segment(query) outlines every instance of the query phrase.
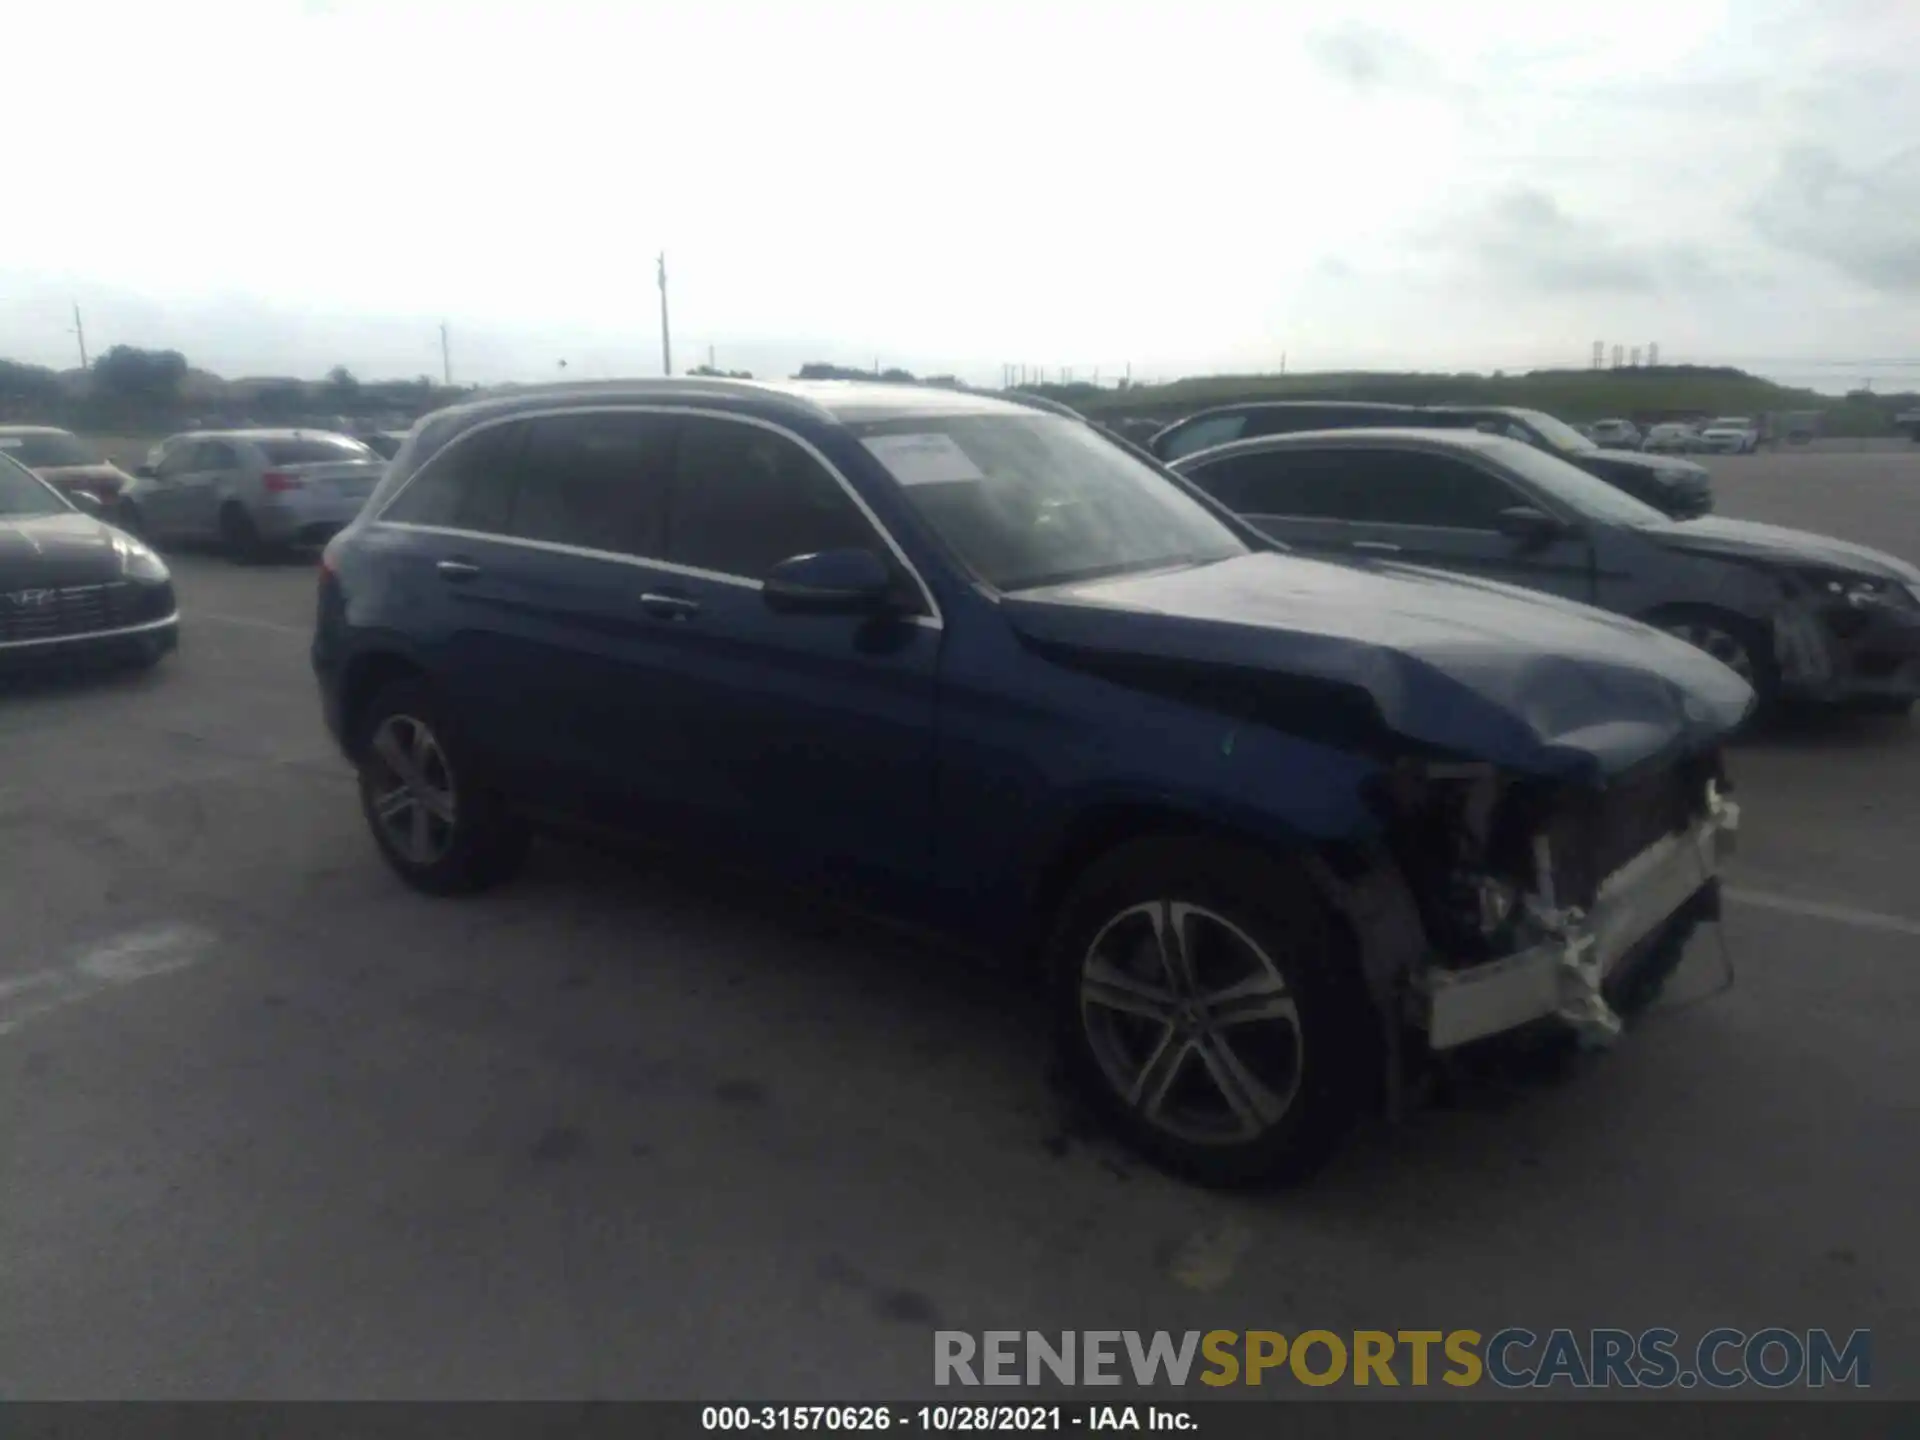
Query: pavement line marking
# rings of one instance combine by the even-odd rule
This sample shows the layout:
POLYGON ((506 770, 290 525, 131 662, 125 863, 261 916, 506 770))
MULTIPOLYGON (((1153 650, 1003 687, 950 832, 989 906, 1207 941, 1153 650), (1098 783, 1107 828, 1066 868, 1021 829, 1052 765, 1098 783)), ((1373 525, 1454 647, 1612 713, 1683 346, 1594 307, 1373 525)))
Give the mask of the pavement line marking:
POLYGON ((1807 918, 1825 920, 1857 928, 1920 938, 1920 921, 1858 908, 1800 899, 1768 892, 1729 887, 1722 892, 1725 898, 1737 903, 1807 918))
POLYGON ((85 949, 69 965, 53 967, 0 982, 0 1037, 13 1032, 31 1020, 147 978, 183 970, 203 960, 215 941, 213 933, 196 926, 169 921, 113 936, 85 949))
POLYGON ((303 636, 310 634, 310 627, 292 626, 254 618, 202 612, 189 612, 182 617, 183 621, 203 621, 271 631, 279 633, 303 636))

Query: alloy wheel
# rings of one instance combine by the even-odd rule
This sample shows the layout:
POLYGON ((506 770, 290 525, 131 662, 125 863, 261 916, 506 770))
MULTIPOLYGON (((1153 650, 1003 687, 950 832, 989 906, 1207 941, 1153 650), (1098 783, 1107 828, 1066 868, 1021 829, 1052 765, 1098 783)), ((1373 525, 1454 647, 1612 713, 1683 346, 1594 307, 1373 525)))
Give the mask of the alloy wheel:
POLYGON ((393 714, 382 719, 371 740, 363 773, 370 813, 396 853, 411 865, 429 867, 445 857, 453 845, 458 811, 454 778, 443 748, 426 723, 409 715, 393 714))
POLYGON ((1239 1145, 1273 1130, 1290 1112, 1300 1091, 1305 1047, 1300 1014, 1284 973, 1263 947, 1233 922, 1203 906, 1162 898, 1129 907, 1111 919, 1096 935, 1080 965, 1080 1015, 1096 1063, 1113 1092, 1148 1124, 1192 1144, 1239 1145))

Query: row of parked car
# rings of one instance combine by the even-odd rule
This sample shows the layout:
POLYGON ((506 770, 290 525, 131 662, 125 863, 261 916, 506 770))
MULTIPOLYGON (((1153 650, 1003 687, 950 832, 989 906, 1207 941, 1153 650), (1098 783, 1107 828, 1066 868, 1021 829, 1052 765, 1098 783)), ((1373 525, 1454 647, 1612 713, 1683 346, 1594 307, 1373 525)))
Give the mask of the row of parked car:
MULTIPOLYGON (((1632 486, 1697 513, 1703 484, 1553 443, 1563 426, 1527 412, 1329 423, 1262 406, 1191 417, 1136 446, 1049 402, 905 385, 686 379, 535 388, 465 404, 423 419, 322 551, 312 660, 326 722, 353 768, 372 842, 406 884, 443 896, 507 882, 539 829, 638 832, 749 865, 1046 980, 1067 1066, 1124 1137, 1167 1166, 1220 1183, 1313 1170, 1367 1108, 1393 1097, 1438 1056, 1524 1031, 1607 1040, 1675 965, 1692 929, 1717 913, 1720 868, 1738 821, 1722 749, 1767 692, 1910 701, 1920 690, 1920 570, 1856 546, 1653 507, 1632 486)), ((24 549, 0 550, 0 594, 66 584, 47 557, 116 566, 114 584, 166 571, 146 544, 11 466, 0 500, 42 567, 22 582, 24 549)), ((260 436, 222 439, 248 462, 217 471, 215 515, 238 474, 328 474, 340 459, 276 458, 260 436)), ((182 474, 201 474, 203 435, 183 442, 182 474)))
MULTIPOLYGON (((1631 420, 1609 419, 1575 427, 1601 448, 1671 454, 1754 454, 1762 440, 1762 427, 1753 417, 1727 416, 1703 422, 1668 422, 1654 424, 1643 431, 1631 420)), ((1795 431, 1794 438, 1802 438, 1802 432, 1795 431)))

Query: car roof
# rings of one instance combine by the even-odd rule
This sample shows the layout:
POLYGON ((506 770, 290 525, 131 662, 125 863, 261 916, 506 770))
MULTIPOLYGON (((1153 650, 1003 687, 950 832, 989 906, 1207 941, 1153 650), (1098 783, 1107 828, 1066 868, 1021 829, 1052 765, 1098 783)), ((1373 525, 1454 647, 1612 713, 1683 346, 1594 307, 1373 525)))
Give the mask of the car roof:
POLYGON ((1335 428, 1247 438, 1200 450, 1171 463, 1176 470, 1190 467, 1195 461, 1277 450, 1322 447, 1361 448, 1373 443, 1398 448, 1446 449, 1477 452, 1497 458, 1513 449, 1532 450, 1525 442, 1470 429, 1401 426, 1335 428))
POLYGON ((0 434, 17 435, 71 435, 75 432, 52 426, 24 424, 0 424, 0 434))
POLYGON ((1423 407, 1398 403, 1331 399, 1325 400, 1299 399, 1295 400, 1266 400, 1217 405, 1194 412, 1170 424, 1168 429, 1212 416, 1238 414, 1254 411, 1310 411, 1395 414, 1407 414, 1419 412, 1423 407))
POLYGON ((985 414, 1021 415, 1052 406, 1034 406, 982 392, 903 382, 837 380, 752 381, 698 377, 659 377, 589 382, 563 382, 499 389, 456 405, 453 410, 472 419, 590 404, 733 402, 735 406, 819 421, 858 423, 884 419, 985 414))

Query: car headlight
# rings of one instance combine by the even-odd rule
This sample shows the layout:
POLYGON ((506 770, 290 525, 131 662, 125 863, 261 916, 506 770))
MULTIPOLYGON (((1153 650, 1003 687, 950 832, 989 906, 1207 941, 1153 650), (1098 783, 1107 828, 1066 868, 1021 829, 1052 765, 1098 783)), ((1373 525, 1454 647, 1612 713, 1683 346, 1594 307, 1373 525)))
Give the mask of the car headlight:
POLYGON ((1802 570, 1799 575, 1823 598, 1841 601, 1856 608, 1878 605, 1888 605, 1905 608, 1920 605, 1920 586, 1883 577, 1831 570, 1802 570))
POLYGON ((163 560, 150 547, 130 536, 117 533, 113 543, 123 574, 129 578, 151 582, 163 582, 170 579, 170 574, 163 560))

